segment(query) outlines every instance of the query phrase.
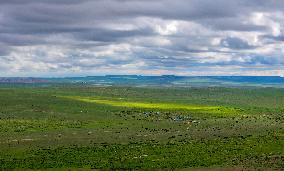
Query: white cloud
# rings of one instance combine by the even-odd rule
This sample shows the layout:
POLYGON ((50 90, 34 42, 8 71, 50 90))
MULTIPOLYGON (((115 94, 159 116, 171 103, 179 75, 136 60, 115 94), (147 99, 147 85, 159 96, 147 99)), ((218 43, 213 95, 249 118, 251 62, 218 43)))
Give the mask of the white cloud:
POLYGON ((174 1, 166 0, 162 2, 157 0, 147 1, 119 1, 115 0, 99 1, 61 1, 57 3, 50 1, 39 3, 34 0, 29 0, 28 5, 19 1, 0 2, 0 75, 7 75, 67 75, 89 75, 118 73, 125 74, 136 74, 157 75, 161 74, 200 75, 254 75, 258 74, 269 75, 281 75, 284 63, 284 39, 283 30, 284 24, 283 1, 268 1, 261 6, 255 1, 218 0, 214 2, 210 0, 178 0, 174 1))
POLYGON ((178 31, 178 23, 177 21, 173 21, 168 23, 167 23, 163 25, 158 25, 156 26, 156 30, 159 34, 164 35, 172 35, 177 33, 178 31))
POLYGON ((255 12, 251 14, 250 22, 251 22, 257 25, 264 26, 268 26, 270 28, 272 36, 279 36, 281 33, 281 27, 280 23, 277 22, 272 19, 272 18, 274 15, 274 13, 255 12))

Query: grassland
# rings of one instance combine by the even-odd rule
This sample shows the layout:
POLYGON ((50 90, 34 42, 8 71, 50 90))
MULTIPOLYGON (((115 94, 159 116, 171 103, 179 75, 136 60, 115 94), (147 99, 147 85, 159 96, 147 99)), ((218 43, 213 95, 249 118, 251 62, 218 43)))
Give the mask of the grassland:
POLYGON ((144 109, 163 110, 187 110, 187 111, 203 113, 210 114, 220 114, 227 115, 234 114, 238 113, 236 108, 232 108, 220 106, 207 106, 183 104, 169 103, 155 103, 137 102, 133 102, 125 101, 124 102, 122 98, 119 98, 119 100, 112 100, 100 99, 93 97, 85 97, 63 96, 61 97, 65 98, 86 102, 91 103, 104 104, 117 107, 138 108, 144 109))
POLYGON ((94 169, 103 170, 230 170, 238 169, 253 170, 282 170, 284 166, 284 136, 283 125, 284 103, 284 89, 270 88, 151 88, 74 86, 69 85, 42 88, 38 87, 0 87, 0 170, 90 170, 94 169))

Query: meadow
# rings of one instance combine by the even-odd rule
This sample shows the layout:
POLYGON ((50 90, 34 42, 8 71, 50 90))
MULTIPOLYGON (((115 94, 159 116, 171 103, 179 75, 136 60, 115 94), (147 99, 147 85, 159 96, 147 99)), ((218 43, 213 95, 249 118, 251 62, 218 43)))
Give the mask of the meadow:
POLYGON ((56 85, 47 87, 25 86, 17 86, 13 87, 6 85, 0 87, 0 170, 119 170, 273 170, 284 170, 284 123, 284 89, 278 88, 226 88, 222 87, 200 88, 149 87, 145 88, 119 86, 99 87, 84 85, 73 85, 56 85))

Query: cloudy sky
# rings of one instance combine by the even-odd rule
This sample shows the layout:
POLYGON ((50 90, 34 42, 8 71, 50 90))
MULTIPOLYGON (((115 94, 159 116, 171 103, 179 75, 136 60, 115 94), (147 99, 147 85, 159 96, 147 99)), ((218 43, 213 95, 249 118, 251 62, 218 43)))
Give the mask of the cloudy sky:
POLYGON ((0 76, 76 76, 114 74, 131 74, 154 75, 170 74, 185 75, 277 75, 284 76, 284 1, 280 0, 0 0, 0 76))

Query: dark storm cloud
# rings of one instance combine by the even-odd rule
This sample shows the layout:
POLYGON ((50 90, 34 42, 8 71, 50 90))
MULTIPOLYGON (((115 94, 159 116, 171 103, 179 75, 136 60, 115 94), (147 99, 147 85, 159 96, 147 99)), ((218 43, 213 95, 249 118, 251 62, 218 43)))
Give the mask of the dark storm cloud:
POLYGON ((276 0, 245 0, 241 1, 241 4, 246 7, 255 9, 257 11, 278 11, 276 10, 282 11, 284 7, 284 1, 276 0))
POLYGON ((214 1, 208 0, 201 1, 193 0, 190 1, 186 0, 172 1, 168 0, 156 1, 136 1, 100 0, 87 2, 85 1, 45 1, 29 0, 26 4, 19 0, 17 1, 0 2, 0 8, 4 19, 1 23, 5 26, 3 30, 13 32, 19 32, 21 27, 26 34, 30 29, 30 32, 38 33, 47 32, 70 31, 74 28, 74 31, 79 31, 79 28, 91 27, 87 24, 96 24, 105 20, 115 20, 118 18, 124 18, 142 16, 151 16, 160 18, 173 19, 192 20, 211 19, 218 18, 233 17, 244 11, 238 11, 244 8, 238 8, 236 1, 228 0, 229 1, 219 0, 214 1), (10 4, 8 7, 2 4, 10 4), (223 5, 227 8, 222 8, 223 5))
MULTIPOLYGON (((2 18, 0 25, 0 33, 13 33, 30 34, 34 35, 39 34, 70 33, 77 32, 84 34, 95 26, 100 26, 105 20, 109 22, 119 19, 143 16, 148 16, 169 19, 190 20, 194 20, 200 23, 218 30, 257 31, 266 29, 265 27, 251 24, 242 24, 239 20, 237 16, 247 14, 249 10, 244 5, 246 1, 224 0, 205 0, 201 1, 197 0, 180 0, 176 1, 166 0, 159 1, 155 0, 151 1, 109 0, 83 1, 68 0, 50 1, 44 0, 40 1, 36 0, 29 0, 24 2, 19 0, 14 0, 10 1, 0 1, 0 7, 2 18)), ((128 37, 137 35, 133 31, 129 31, 129 35, 125 32, 110 33, 116 35, 120 34, 128 37)), ((101 30, 100 32, 107 32, 110 30, 101 30)), ((278 4, 275 0, 270 2, 278 4)), ((107 40, 109 40, 108 35, 105 35, 107 40)), ((262 1, 263 4, 270 4, 262 1)), ((255 2, 256 7, 259 3, 255 2)))
POLYGON ((215 20, 210 19, 202 20, 201 23, 216 30, 227 31, 242 31, 240 32, 246 31, 250 32, 251 31, 265 31, 269 28, 266 26, 261 25, 257 25, 250 23, 242 23, 242 19, 240 18, 222 18, 218 19, 213 19, 215 20))
POLYGON ((24 0, 26 1, 20 0, 1 0, 0 3, 0 5, 17 5, 22 4, 39 3, 43 3, 48 4, 52 3, 59 4, 65 4, 76 3, 80 3, 84 1, 88 1, 86 0, 79 0, 81 1, 75 0, 24 0))
POLYGON ((249 49, 254 47, 252 46, 251 46, 248 44, 249 43, 243 40, 235 37, 227 37, 229 38, 222 39, 221 44, 224 47, 234 49, 249 49))
POLYGON ((276 41, 280 41, 280 42, 284 41, 284 35, 275 36, 267 35, 265 36, 262 37, 262 38, 276 41))
POLYGON ((152 30, 149 28, 145 28, 134 30, 125 31, 127 30, 113 30, 107 29, 95 28, 93 29, 87 30, 83 32, 78 32, 73 34, 78 38, 78 39, 90 41, 107 42, 111 42, 118 41, 123 38, 126 38, 138 36, 149 36, 154 34, 152 30))
POLYGON ((10 50, 10 48, 5 45, 1 44, 0 45, 0 57, 3 56, 5 56, 9 54, 10 50))
POLYGON ((0 38, 1 42, 7 46, 24 46, 38 44, 46 44, 47 42, 42 39, 38 38, 40 37, 35 37, 30 35, 14 34, 7 34, 3 33, 5 34, 0 34, 0 38))
MULTIPOLYGON (((0 56, 15 55, 19 63, 24 60, 33 66, 39 63, 48 63, 52 69, 79 67, 79 69, 114 65, 119 66, 143 62, 145 68, 167 68, 214 65, 273 65, 282 64, 281 56, 274 53, 283 53, 279 42, 283 42, 283 19, 284 1, 278 0, 5 0, 0 0, 0 56), (261 51, 262 47, 266 47, 265 53, 261 51), (276 44, 275 48, 268 45, 276 44)), ((0 62, 5 62, 7 58, 1 58, 0 62)), ((16 68, 20 66, 15 64, 16 68)))

